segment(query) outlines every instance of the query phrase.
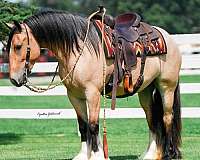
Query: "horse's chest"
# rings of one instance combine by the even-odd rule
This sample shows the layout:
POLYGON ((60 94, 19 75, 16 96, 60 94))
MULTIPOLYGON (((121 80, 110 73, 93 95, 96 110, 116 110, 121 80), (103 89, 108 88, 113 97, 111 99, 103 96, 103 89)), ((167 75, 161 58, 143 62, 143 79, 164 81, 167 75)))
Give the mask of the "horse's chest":
POLYGON ((84 92, 85 94, 84 89, 84 88, 80 86, 77 85, 77 84, 67 81, 65 81, 64 84, 67 89, 67 92, 69 92, 76 97, 82 98, 86 97, 85 96, 84 92))

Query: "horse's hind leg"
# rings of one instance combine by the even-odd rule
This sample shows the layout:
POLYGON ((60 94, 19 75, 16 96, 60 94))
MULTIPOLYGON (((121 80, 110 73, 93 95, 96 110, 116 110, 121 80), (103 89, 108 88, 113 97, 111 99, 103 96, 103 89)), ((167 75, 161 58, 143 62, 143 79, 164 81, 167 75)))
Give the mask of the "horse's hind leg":
POLYGON ((176 84, 172 85, 161 85, 160 87, 160 91, 162 99, 163 105, 163 119, 165 130, 165 134, 163 138, 164 142, 162 147, 163 151, 163 159, 176 159, 181 157, 179 149, 180 141, 181 137, 180 136, 181 125, 180 114, 180 98, 178 92, 179 94, 179 86, 176 84), (177 102, 178 99, 178 104, 177 102))
POLYGON ((156 141, 156 136, 153 132, 152 123, 152 108, 151 110, 153 103, 152 94, 155 86, 151 85, 150 86, 146 88, 142 91, 138 93, 140 103, 143 108, 144 112, 145 112, 147 121, 149 128, 149 144, 146 151, 145 152, 140 158, 143 159, 155 159, 156 154, 157 150, 156 141))
POLYGON ((88 127, 88 123, 87 108, 86 101, 81 99, 79 99, 75 97, 69 92, 68 91, 68 96, 70 101, 74 107, 75 110, 77 114, 78 123, 79 125, 79 129, 81 136, 81 149, 79 153, 76 157, 73 158, 73 160, 88 160, 91 156, 91 149, 89 145, 87 145, 87 141, 88 127))
POLYGON ((172 140, 172 131, 173 115, 173 101, 174 93, 173 89, 165 89, 162 94, 163 108, 163 119, 165 130, 165 137, 162 138, 165 138, 163 146, 163 155, 164 153, 163 158, 166 159, 170 159, 170 144, 172 140))

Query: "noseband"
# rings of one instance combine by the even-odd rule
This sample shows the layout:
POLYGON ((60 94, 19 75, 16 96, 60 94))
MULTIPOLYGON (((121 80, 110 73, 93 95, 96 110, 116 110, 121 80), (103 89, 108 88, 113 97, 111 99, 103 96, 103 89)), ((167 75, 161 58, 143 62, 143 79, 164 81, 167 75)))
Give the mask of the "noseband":
POLYGON ((26 26, 23 22, 23 26, 24 25, 27 37, 27 39, 28 43, 26 51, 26 57, 25 68, 23 76, 23 83, 26 84, 27 82, 27 78, 28 74, 30 74, 29 64, 30 62, 30 51, 31 51, 30 47, 30 43, 28 31, 26 26))

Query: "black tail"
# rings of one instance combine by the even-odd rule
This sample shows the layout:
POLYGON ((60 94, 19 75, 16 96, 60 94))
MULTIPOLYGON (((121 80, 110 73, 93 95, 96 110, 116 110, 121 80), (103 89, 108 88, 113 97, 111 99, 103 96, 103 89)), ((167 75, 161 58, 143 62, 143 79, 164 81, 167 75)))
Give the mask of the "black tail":
POLYGON ((181 119, 181 106, 180 93, 180 89, 179 82, 175 90, 174 95, 173 112, 173 117, 172 134, 172 141, 175 151, 176 157, 173 158, 181 158, 181 154, 179 150, 179 148, 181 145, 182 140, 181 139, 182 122, 181 119))
MULTIPOLYGON (((164 115, 163 109, 163 105, 161 95, 158 89, 155 89, 154 93, 153 94, 152 115, 152 127, 153 131, 156 135, 157 139, 156 140, 157 145, 161 148, 163 153, 162 154, 164 157, 167 137, 166 135, 165 128, 163 120, 163 113, 164 115)), ((181 152, 180 154, 179 148, 181 144, 181 130, 182 126, 181 121, 181 112, 180 93, 179 84, 178 84, 175 90, 174 95, 173 111, 173 115, 172 134, 171 132, 172 137, 170 141, 172 150, 169 152, 173 152, 174 153, 170 153, 171 157, 176 158, 180 158, 181 156, 181 152)))

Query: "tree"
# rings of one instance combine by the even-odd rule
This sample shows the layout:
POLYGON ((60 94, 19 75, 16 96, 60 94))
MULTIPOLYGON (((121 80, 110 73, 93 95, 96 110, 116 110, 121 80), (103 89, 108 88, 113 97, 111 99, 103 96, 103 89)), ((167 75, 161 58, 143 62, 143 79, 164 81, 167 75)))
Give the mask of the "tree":
POLYGON ((8 31, 2 23, 3 22, 12 22, 13 19, 18 20, 22 20, 33 13, 36 9, 36 7, 31 7, 33 6, 53 8, 55 9, 64 10, 71 12, 75 12, 80 14, 86 16, 97 10, 98 5, 103 5, 107 10, 107 14, 112 14, 110 15, 116 16, 122 13, 129 12, 136 12, 140 14, 145 22, 147 22, 153 25, 159 26, 165 29, 171 33, 191 33, 200 32, 200 18, 199 14, 200 10, 200 0, 175 0, 171 1, 167 0, 139 0, 141 1, 133 0, 98 0, 94 1, 94 0, 37 0, 30 0, 28 3, 29 7, 20 4, 16 4, 5 2, 4 0, 0 0, 0 40, 5 39, 5 37, 8 33, 8 31))
POLYGON ((37 9, 36 7, 30 6, 30 7, 22 5, 23 4, 17 3, 19 4, 11 3, 7 2, 3 0, 0 0, 0 41, 4 41, 8 35, 9 34, 9 30, 4 23, 12 23, 13 20, 22 21, 26 18, 34 13, 37 9))
POLYGON ((146 0, 142 0, 138 1, 134 0, 126 0, 122 1, 116 0, 114 1, 119 1, 118 5, 117 10, 113 10, 112 13, 136 12, 143 16, 143 20, 151 24, 159 26, 165 29, 171 33, 189 33, 200 32, 200 18, 199 14, 200 10, 200 0, 175 0, 171 1, 167 0, 151 0, 153 1, 146 0))
POLYGON ((69 0, 58 0, 60 1, 56 0, 31 0, 30 3, 32 5, 37 6, 43 8, 51 8, 59 10, 66 10, 72 12, 74 12, 78 10, 77 5, 78 4, 76 0, 75 1, 69 0))

